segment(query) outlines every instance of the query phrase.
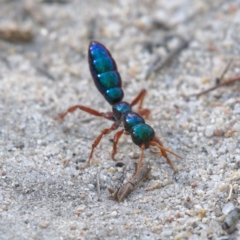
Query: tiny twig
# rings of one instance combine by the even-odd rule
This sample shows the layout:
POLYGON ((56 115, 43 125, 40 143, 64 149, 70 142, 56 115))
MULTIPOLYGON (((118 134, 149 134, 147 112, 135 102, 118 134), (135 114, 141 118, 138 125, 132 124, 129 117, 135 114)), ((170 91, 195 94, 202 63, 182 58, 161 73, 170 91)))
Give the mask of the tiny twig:
POLYGON ((240 80, 240 75, 237 76, 233 78, 230 78, 230 79, 224 82, 220 83, 215 86, 208 89, 197 94, 194 94, 190 96, 200 97, 200 96, 205 94, 218 88, 222 86, 230 84, 240 80))
POLYGON ((230 184, 229 187, 229 194, 226 200, 227 203, 231 198, 233 189, 233 188, 232 184, 230 184))
POLYGON ((111 195, 111 197, 113 200, 117 200, 118 202, 122 202, 133 190, 137 188, 142 181, 146 178, 151 169, 152 168, 150 168, 146 166, 142 166, 138 175, 136 176, 135 177, 135 172, 132 178, 125 184, 121 187, 120 187, 115 190, 114 190, 110 188, 108 189, 111 195))
POLYGON ((150 65, 146 73, 145 80, 147 80, 151 74, 152 72, 159 71, 173 60, 173 58, 177 55, 184 49, 188 46, 189 43, 190 42, 182 39, 182 41, 176 49, 175 49, 171 52, 159 63, 160 57, 157 56, 153 63, 150 65))
POLYGON ((240 75, 237 76, 229 79, 223 82, 221 82, 221 81, 228 70, 232 63, 233 59, 230 59, 223 71, 220 75, 220 77, 219 78, 215 78, 221 83, 219 83, 216 85, 212 87, 197 94, 193 94, 186 98, 192 97, 193 96, 198 98, 199 97, 202 95, 203 95, 216 89, 225 85, 227 85, 235 82, 240 80, 240 75))

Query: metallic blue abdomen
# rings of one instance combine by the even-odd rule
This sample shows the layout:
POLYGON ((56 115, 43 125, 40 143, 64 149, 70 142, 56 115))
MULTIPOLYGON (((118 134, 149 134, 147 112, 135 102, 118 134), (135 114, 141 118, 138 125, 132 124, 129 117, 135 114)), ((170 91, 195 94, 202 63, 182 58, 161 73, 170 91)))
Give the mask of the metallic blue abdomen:
POLYGON ((117 67, 115 62, 110 53, 103 45, 97 42, 91 41, 88 54, 90 71, 94 80, 96 86, 100 92, 111 105, 120 102, 123 98, 124 94, 121 88, 121 77, 117 71, 117 67))

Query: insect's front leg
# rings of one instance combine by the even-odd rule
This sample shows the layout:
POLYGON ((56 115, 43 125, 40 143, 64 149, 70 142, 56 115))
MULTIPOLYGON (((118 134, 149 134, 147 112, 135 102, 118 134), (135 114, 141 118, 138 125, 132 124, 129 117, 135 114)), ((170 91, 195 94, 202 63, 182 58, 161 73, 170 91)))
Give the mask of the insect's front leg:
POLYGON ((177 170, 175 169, 173 164, 169 157, 167 156, 167 152, 174 155, 175 156, 181 159, 182 159, 182 157, 168 149, 164 147, 161 141, 156 137, 154 137, 153 142, 152 140, 149 144, 152 146, 155 146, 159 148, 161 152, 161 153, 166 160, 167 162, 174 171, 175 172, 177 172, 177 170))
POLYGON ((84 168, 90 166, 90 162, 95 148, 97 147, 101 140, 104 134, 105 135, 106 135, 110 133, 114 130, 115 130, 120 126, 116 123, 115 123, 109 128, 104 129, 98 137, 97 137, 92 145, 92 147, 91 152, 89 158, 85 167, 82 168, 84 168))
POLYGON ((69 113, 71 113, 77 110, 78 109, 79 109, 88 113, 95 116, 102 117, 103 117, 109 120, 113 120, 113 117, 112 112, 107 112, 105 113, 99 112, 95 110, 88 107, 86 107, 82 105, 76 105, 74 106, 73 106, 69 108, 64 112, 55 118, 57 120, 61 120, 69 113))
POLYGON ((144 156, 144 152, 146 148, 144 144, 140 147, 141 149, 141 153, 139 161, 137 165, 137 168, 135 173, 133 177, 135 178, 138 177, 139 173, 140 175, 140 171, 141 169, 144 156))

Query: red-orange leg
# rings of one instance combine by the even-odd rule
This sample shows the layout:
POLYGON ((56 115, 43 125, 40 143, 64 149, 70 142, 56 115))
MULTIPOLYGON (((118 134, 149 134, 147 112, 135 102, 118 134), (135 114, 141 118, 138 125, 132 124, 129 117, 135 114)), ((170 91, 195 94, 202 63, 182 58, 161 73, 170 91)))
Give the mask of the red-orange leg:
POLYGON ((145 96, 147 92, 147 90, 146 89, 142 89, 141 91, 135 99, 131 102, 131 106, 132 106, 136 105, 139 101, 138 109, 137 107, 137 111, 141 116, 145 116, 146 119, 149 119, 150 114, 150 110, 146 108, 144 110, 142 107, 143 101, 145 96))
POLYGON ((119 127, 115 122, 111 127, 111 128, 104 129, 101 133, 96 139, 92 145, 92 147, 90 155, 86 165, 87 168, 90 164, 91 159, 95 148, 97 147, 101 140, 104 134, 105 135, 106 135, 110 133, 114 130, 115 130, 119 127))
POLYGON ((141 147, 141 153, 140 158, 138 163, 136 173, 135 171, 134 177, 137 177, 139 174, 141 169, 144 156, 145 145, 143 144, 141 147))
POLYGON ((183 158, 170 150, 166 148, 164 148, 162 142, 156 137, 154 137, 153 141, 150 142, 151 147, 152 146, 155 146, 159 148, 161 152, 161 153, 165 158, 167 161, 167 162, 171 167, 174 171, 176 171, 171 160, 170 159, 167 155, 167 151, 168 152, 172 154, 181 159, 183 158))
POLYGON ((73 106, 67 109, 67 111, 66 111, 58 116, 58 117, 54 118, 57 120, 61 120, 69 113, 71 113, 77 110, 77 109, 81 109, 81 110, 91 114, 92 115, 100 117, 103 117, 107 119, 112 120, 112 112, 102 113, 90 108, 86 107, 82 105, 76 105, 74 106, 73 106))
POLYGON ((114 135, 113 147, 112 156, 111 156, 114 161, 115 159, 115 155, 117 152, 117 144, 120 138, 124 131, 124 129, 119 131, 114 135))

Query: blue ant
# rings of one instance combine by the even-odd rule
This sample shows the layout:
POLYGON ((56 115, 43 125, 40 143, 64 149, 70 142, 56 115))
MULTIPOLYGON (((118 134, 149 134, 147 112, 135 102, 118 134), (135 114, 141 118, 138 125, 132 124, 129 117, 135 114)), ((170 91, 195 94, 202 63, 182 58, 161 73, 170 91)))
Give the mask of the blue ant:
POLYGON ((73 112, 78 109, 80 109, 95 116, 105 118, 114 122, 110 128, 105 128, 96 139, 92 145, 91 153, 87 162, 86 167, 89 166, 94 150, 100 142, 103 136, 108 134, 117 129, 123 123, 124 128, 115 134, 113 144, 112 159, 115 160, 114 158, 117 151, 117 144, 122 134, 130 134, 133 142, 141 148, 141 153, 135 176, 137 176, 140 172, 144 156, 144 150, 150 146, 154 146, 160 149, 161 154, 164 156, 171 168, 175 171, 173 164, 167 155, 167 151, 179 158, 181 157, 168 149, 164 148, 162 143, 155 135, 154 129, 147 124, 142 116, 148 118, 150 113, 149 109, 142 109, 142 103, 147 91, 144 88, 135 99, 130 104, 123 101, 124 93, 121 87, 121 78, 118 72, 116 64, 109 51, 103 45, 96 41, 92 41, 89 46, 88 53, 88 59, 90 71, 95 84, 100 93, 103 95, 106 100, 112 107, 112 112, 103 113, 81 105, 76 105, 71 107, 65 112, 58 116, 57 119, 62 119, 69 113, 73 112), (137 104, 139 103, 137 113, 132 111, 132 107, 137 104))

